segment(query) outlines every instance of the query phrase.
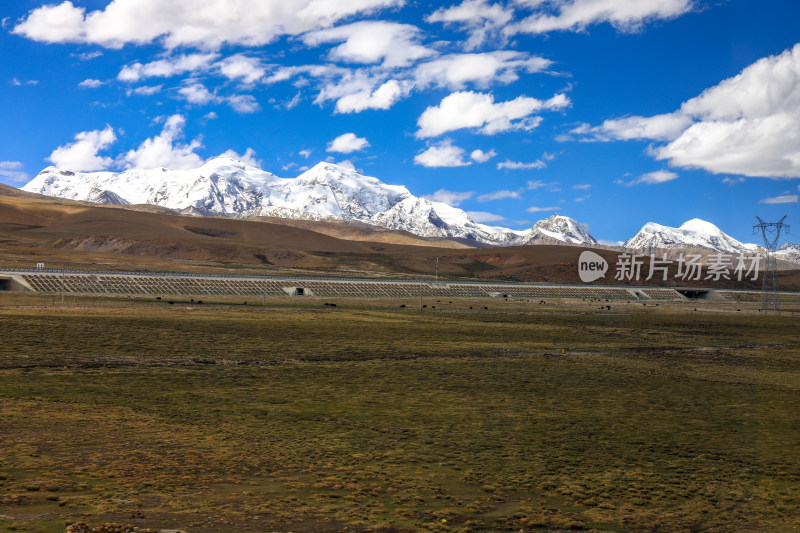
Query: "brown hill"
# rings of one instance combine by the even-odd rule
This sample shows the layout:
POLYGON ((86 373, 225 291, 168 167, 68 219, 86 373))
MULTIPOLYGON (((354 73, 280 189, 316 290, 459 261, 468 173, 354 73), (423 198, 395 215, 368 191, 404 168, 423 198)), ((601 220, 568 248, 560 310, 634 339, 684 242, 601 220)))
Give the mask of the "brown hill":
MULTIPOLYGON (((577 260, 582 248, 569 246, 543 245, 497 248, 469 248, 451 241, 431 241, 403 232, 379 230, 366 225, 270 219, 245 220, 181 215, 150 206, 104 206, 43 196, 0 185, 0 265, 31 268, 39 261, 50 267, 64 265, 70 268, 121 269, 256 273, 285 271, 290 267, 293 273, 351 275, 431 276, 435 260, 439 257, 441 277, 578 283, 577 260)), ((800 289, 800 270, 781 273, 780 287, 800 289)), ((595 250, 613 264, 618 251, 595 250)), ((613 283, 614 264, 605 280, 598 283, 613 283)), ((724 285, 741 287, 742 283, 720 283, 724 285)))

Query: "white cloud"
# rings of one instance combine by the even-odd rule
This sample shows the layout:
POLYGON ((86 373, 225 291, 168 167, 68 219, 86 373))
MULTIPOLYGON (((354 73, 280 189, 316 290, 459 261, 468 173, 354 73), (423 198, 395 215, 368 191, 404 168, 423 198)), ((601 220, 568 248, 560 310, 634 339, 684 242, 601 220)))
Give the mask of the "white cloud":
POLYGON ((518 72, 523 71, 530 73, 540 72, 552 65, 552 61, 538 56, 531 56, 524 52, 504 50, 484 53, 455 54, 443 56, 420 64, 414 69, 414 76, 416 84, 422 87, 432 85, 454 89, 461 89, 468 83, 473 83, 482 88, 487 88, 493 83, 498 82, 506 84, 516 81, 519 77, 518 72))
POLYGON ((548 100, 540 100, 522 95, 511 101, 495 103, 493 95, 469 91, 453 92, 443 99, 438 106, 427 107, 418 120, 419 129, 416 134, 417 138, 434 137, 450 131, 466 128, 477 128, 478 133, 491 134, 513 130, 529 130, 535 128, 540 122, 542 118, 530 115, 538 111, 560 109, 569 105, 570 101, 564 94, 558 94, 548 100))
POLYGON ((254 113, 260 110, 261 107, 256 98, 251 95, 233 95, 224 99, 237 113, 246 114, 254 113))
POLYGON ((308 149, 304 150, 300 150, 298 153, 306 159, 308 159, 310 156, 312 152, 312 150, 308 149))
POLYGON ((26 182, 31 178, 28 174, 22 170, 23 166, 21 162, 15 161, 0 161, 0 178, 5 178, 18 183, 26 182))
POLYGON ((592 195, 588 194, 581 197, 578 197, 574 199, 575 202, 580 203, 590 198, 591 196, 592 195))
POLYGON ((526 209, 526 211, 532 213, 541 212, 545 212, 549 211, 552 212, 556 212, 561 208, 557 206, 545 207, 540 207, 532 206, 526 209))
POLYGON ((349 153, 362 150, 365 148, 370 146, 366 138, 358 137, 353 133, 345 133, 332 140, 327 146, 327 151, 330 152, 349 153))
POLYGON ((133 94, 143 96, 151 96, 158 93, 163 89, 163 85, 161 84, 153 86, 142 86, 131 89, 126 91, 127 97, 133 94))
POLYGON ((730 186, 732 186, 736 184, 745 182, 746 178, 742 177, 736 178, 728 177, 724 177, 721 181, 726 184, 730 186))
POLYGON ((728 174, 752 177, 787 178, 800 178, 800 86, 800 43, 778 55, 766 57, 747 67, 740 73, 706 90, 698 96, 687 101, 675 113, 646 117, 630 117, 614 121, 608 121, 596 128, 582 127, 574 132, 608 136, 617 139, 648 139, 667 142, 650 148, 647 152, 659 160, 666 160, 674 167, 699 168, 715 174, 728 174))
POLYGON ((294 97, 290 100, 284 103, 284 108, 288 110, 292 109, 301 103, 303 99, 301 92, 297 92, 294 97))
POLYGON ((477 162, 482 163, 486 162, 497 155, 497 153, 493 148, 486 152, 480 149, 477 149, 472 151, 470 155, 471 159, 477 162))
MULTIPOLYGON (((330 80, 338 77, 342 77, 353 74, 351 70, 333 65, 328 64, 324 65, 304 65, 282 66, 276 68, 263 82, 270 84, 286 81, 306 75, 311 77, 330 80)), ((305 80, 301 79, 295 83, 305 84, 305 80)))
POLYGON ((553 192, 558 192, 561 190, 558 182, 544 182, 540 180, 533 181, 528 181, 525 187, 529 190, 537 190, 541 188, 547 188, 548 191, 553 192))
POLYGON ((96 50, 94 51, 75 54, 71 54, 72 56, 77 58, 82 61, 88 61, 102 56, 103 52, 96 50))
POLYGON ((425 167, 456 167, 469 166, 471 162, 465 160, 465 151, 461 148, 453 144, 451 139, 446 139, 440 143, 432 146, 415 156, 414 163, 425 167))
POLYGON ((796 195, 783 195, 774 197, 765 198, 759 201, 759 203, 766 204, 778 204, 793 203, 797 203, 800 196, 796 195))
POLYGON ((227 157, 233 159, 238 160, 245 163, 250 166, 261 168, 262 162, 260 159, 256 158, 256 152, 252 148, 248 147, 245 152, 245 153, 241 155, 234 151, 235 150, 230 149, 221 154, 221 157, 227 157))
POLYGON ((383 21, 362 21, 307 33, 301 38, 307 46, 317 46, 324 43, 343 42, 329 51, 329 57, 334 60, 356 63, 371 64, 382 62, 384 67, 402 67, 424 57, 435 55, 434 51, 419 44, 420 31, 416 26, 383 21))
POLYGON ((629 181, 617 180, 616 183, 628 186, 632 186, 640 184, 660 184, 675 180, 679 177, 677 173, 661 170, 644 174, 633 180, 629 181))
POLYGON ((224 59, 218 63, 219 70, 225 77, 231 80, 236 80, 248 85, 256 82, 263 78, 266 73, 266 69, 261 63, 260 59, 252 57, 245 56, 241 54, 237 54, 224 59))
POLYGON ((202 83, 194 82, 179 89, 178 92, 188 103, 199 105, 205 105, 209 103, 218 101, 218 97, 207 89, 202 83))
POLYGON ((169 77, 190 72, 194 72, 208 69, 213 62, 220 56, 216 53, 193 53, 170 57, 143 64, 138 62, 123 67, 117 76, 117 80, 128 82, 135 82, 145 78, 156 77, 169 77))
POLYGON ((107 148, 116 141, 116 135, 111 125, 106 125, 105 129, 82 132, 75 135, 74 142, 56 148, 48 158, 57 168, 68 169, 76 171, 91 171, 104 170, 113 164, 113 158, 100 156, 99 152, 107 148))
POLYGON ((177 91, 188 103, 199 105, 206 105, 212 103, 226 103, 232 107, 236 112, 243 114, 253 113, 259 111, 261 107, 257 100, 251 95, 233 95, 225 97, 217 96, 216 93, 209 91, 205 86, 198 82, 191 82, 177 91))
POLYGON ((205 114, 203 118, 204 118, 207 120, 214 120, 218 118, 218 114, 216 112, 212 111, 208 112, 210 113, 205 114))
POLYGON ((593 184, 576 184, 571 187, 572 189, 579 190, 587 190, 591 188, 593 184))
POLYGON ((497 223, 507 221, 506 217, 492 213, 488 212, 476 211, 467 211, 467 213, 471 219, 475 222, 480 223, 497 223))
POLYGON ((602 125, 593 128, 586 124, 572 130, 572 133, 584 135, 591 134, 590 140, 608 141, 615 140, 649 139, 658 140, 672 140, 679 136, 692 122, 690 118, 686 116, 671 113, 650 117, 630 116, 619 119, 611 119, 604 121, 602 125))
POLYGON ((95 79, 88 78, 79 83, 79 87, 84 88, 97 88, 105 84, 105 82, 95 79))
POLYGON ((580 31, 593 24, 608 22, 621 31, 636 31, 644 24, 653 20, 671 19, 686 13, 692 9, 695 0, 563 0, 551 2, 540 0, 517 0, 518 4, 533 8, 533 13, 521 21, 505 28, 507 34, 524 33, 538 34, 561 30, 580 31))
POLYGON ((17 77, 13 77, 11 81, 11 84, 15 86, 29 85, 33 86, 38 85, 39 81, 37 80, 21 80, 17 77))
POLYGON ((505 7, 501 4, 490 4, 485 0, 464 0, 461 4, 445 8, 441 8, 427 17, 426 21, 430 23, 440 22, 449 25, 461 26, 469 33, 469 37, 465 44, 465 48, 469 50, 474 49, 494 37, 498 37, 501 29, 513 19, 513 10, 505 7))
POLYGON ((388 109, 407 92, 397 80, 389 80, 373 91, 367 90, 361 91, 343 96, 336 102, 335 109, 337 113, 344 113, 359 112, 368 109, 388 109))
POLYGON ((525 163, 523 162, 516 162, 508 160, 497 164, 497 169, 509 169, 513 170, 526 169, 541 169, 546 167, 546 163, 540 160, 525 163))
POLYGON ((161 0, 114 0, 102 10, 90 11, 69 1, 56 5, 46 5, 35 9, 13 29, 14 33, 39 41, 52 43, 61 42, 92 43, 111 48, 121 48, 125 43, 144 44, 160 40, 168 48, 191 45, 214 50, 224 44, 251 46, 264 45, 283 35, 297 35, 322 27, 327 27, 342 19, 358 13, 366 13, 403 4, 402 0, 236 0, 205 0, 201 2, 165 2, 161 0))
POLYGON ((146 139, 139 147, 126 153, 123 158, 127 168, 149 169, 163 167, 174 169, 187 169, 196 168, 202 165, 203 159, 194 152, 203 145, 198 137, 186 145, 179 142, 183 137, 183 132, 186 122, 185 118, 181 115, 176 114, 167 118, 162 132, 157 136, 146 139))
POLYGON ((494 192, 481 195, 476 198, 477 201, 482 202, 492 201, 504 199, 518 199, 522 197, 519 191, 500 190, 494 192))
POLYGON ((457 208, 463 201, 470 199, 474 194, 474 192, 463 192, 451 191, 443 189, 440 189, 432 194, 422 196, 424 198, 431 201, 441 202, 457 208))
POLYGON ((336 162, 336 165, 343 167, 347 169, 355 171, 359 173, 361 173, 361 171, 356 168, 356 167, 352 161, 348 160, 344 160, 336 162))

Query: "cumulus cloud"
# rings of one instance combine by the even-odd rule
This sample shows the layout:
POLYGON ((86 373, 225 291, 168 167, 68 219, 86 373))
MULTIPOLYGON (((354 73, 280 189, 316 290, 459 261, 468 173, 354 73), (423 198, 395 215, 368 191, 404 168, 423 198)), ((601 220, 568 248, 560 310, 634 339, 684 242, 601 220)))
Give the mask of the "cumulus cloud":
POLYGON ((679 177, 677 173, 661 170, 644 174, 635 179, 626 182, 622 180, 617 180, 617 184, 623 184, 627 186, 631 186, 641 184, 647 184, 651 185, 664 183, 675 180, 679 177))
POLYGON ((235 80, 250 85, 262 79, 266 73, 266 69, 262 64, 260 58, 250 57, 241 54, 237 54, 226 58, 217 63, 221 74, 231 80, 235 80))
POLYGON ((414 163, 425 167, 456 167, 469 166, 471 162, 465 160, 465 151, 461 148, 453 144, 451 139, 446 139, 440 143, 432 146, 415 156, 414 163))
POLYGON ((346 0, 334 1, 306 0, 205 0, 200 4, 196 2, 165 2, 161 0, 115 0, 101 10, 89 11, 68 1, 55 5, 46 5, 33 10, 12 31, 33 40, 51 43, 91 43, 110 48, 120 48, 128 43, 145 44, 160 40, 166 47, 193 46, 208 48, 217 48, 224 44, 251 46, 264 45, 283 35, 297 35, 322 27, 327 27, 344 18, 402 4, 402 0, 346 0))
POLYGON ((88 78, 90 79, 86 79, 79 83, 79 87, 84 88, 97 88, 105 84, 105 82, 95 79, 88 78))
POLYGON ((476 149, 471 152, 470 157, 473 160, 480 163, 483 163, 488 161, 497 155, 497 153, 493 148, 486 152, 480 149, 476 149))
POLYGON ((146 78, 155 77, 171 77, 176 75, 208 69, 213 62, 220 56, 216 53, 194 53, 165 58, 142 64, 138 62, 123 67, 117 76, 118 80, 126 82, 135 82, 146 78))
POLYGON ((766 204, 778 204, 793 203, 797 203, 800 196, 796 195, 780 195, 780 196, 765 198, 759 201, 759 203, 766 204))
POLYGON ((646 139, 666 143, 651 147, 647 152, 659 160, 667 160, 672 166, 703 169, 714 174, 731 174, 751 177, 800 178, 800 43, 778 55, 763 58, 742 70, 739 74, 708 89, 698 96, 683 103, 677 111, 652 117, 631 117, 608 121, 596 128, 584 126, 573 132, 616 139, 646 139))
POLYGON ((504 169, 516 170, 525 169, 541 169, 547 166, 545 162, 541 160, 537 160, 532 162, 518 162, 507 160, 497 164, 497 170, 504 169))
POLYGON ((451 191, 444 189, 440 189, 432 194, 421 196, 424 198, 431 201, 441 202, 457 208, 462 202, 471 198, 474 194, 474 192, 463 192, 451 191))
POLYGON ((359 112, 368 109, 388 109, 404 95, 408 92, 397 80, 389 80, 373 91, 365 90, 343 96, 336 101, 335 111, 338 113, 348 113, 359 112))
POLYGON ((231 149, 226 151, 219 156, 226 157, 240 161, 245 163, 250 166, 261 168, 262 162, 260 159, 256 158, 256 152, 252 148, 248 147, 244 154, 239 154, 235 151, 231 149))
POLYGON ((506 199, 518 199, 522 197, 520 191, 503 190, 499 190, 494 192, 481 195, 476 198, 477 201, 482 202, 492 201, 506 199))
POLYGON ((106 169, 112 165, 114 161, 111 157, 100 156, 99 153, 115 142, 117 138, 114 130, 109 124, 104 129, 81 132, 75 135, 73 142, 60 146, 53 151, 48 158, 57 168, 68 169, 76 171, 96 171, 106 169))
POLYGON ((204 105, 209 103, 218 101, 217 96, 206 88, 202 83, 194 82, 179 89, 178 94, 183 97, 183 99, 192 104, 200 105, 204 105))
POLYGON ((161 133, 157 136, 146 139, 138 148, 131 150, 124 155, 123 160, 127 168, 149 169, 163 167, 174 169, 186 169, 197 168, 203 164, 203 159, 194 151, 202 147, 201 139, 197 138, 186 144, 180 142, 184 135, 185 119, 182 115, 176 114, 167 118, 161 133))
POLYGON ((306 159, 308 159, 310 156, 313 150, 307 149, 304 150, 300 150, 298 153, 306 159))
POLYGON ((31 178, 28 174, 22 170, 23 166, 21 162, 15 161, 0 161, 0 178, 5 178, 18 183, 22 183, 26 182, 31 178))
POLYGON ((506 84, 516 81, 519 77, 518 72, 523 71, 529 73, 540 72, 552 65, 552 61, 538 56, 531 56, 524 52, 503 50, 494 52, 480 53, 453 54, 440 57, 420 64, 414 69, 414 77, 416 84, 422 87, 432 85, 454 89, 459 89, 465 87, 467 83, 473 83, 481 88, 486 88, 497 82, 506 84))
POLYGON ((459 91, 451 94, 443 99, 438 106, 428 107, 419 118, 417 123, 419 130, 415 133, 418 138, 434 137, 450 131, 467 128, 472 128, 483 134, 492 134, 513 130, 529 130, 535 128, 541 122, 541 117, 531 115, 538 111, 562 109, 571 103, 564 94, 558 94, 548 100, 541 100, 522 95, 510 101, 494 103, 494 95, 469 91, 459 91))
POLYGON ((691 11, 695 0, 562 0, 555 2, 540 0, 517 0, 517 4, 534 9, 532 14, 517 23, 511 24, 504 29, 506 34, 526 33, 539 34, 562 30, 580 31, 591 25, 609 22, 619 30, 629 32, 638 30, 648 21, 672 19, 691 11))
POLYGON ((462 28, 469 33, 469 37, 465 44, 465 48, 469 50, 474 49, 491 39, 499 37, 501 29, 513 19, 513 10, 505 7, 501 4, 490 4, 485 0, 464 0, 461 4, 439 9, 427 17, 426 21, 430 23, 442 23, 462 28))
POLYGON ((232 95, 225 98, 224 101, 228 103, 237 113, 244 114, 255 113, 262 108, 254 96, 250 95, 232 95))
POLYGON ((328 53, 332 60, 366 64, 381 63, 387 67, 403 67, 421 58, 435 55, 434 51, 419 44, 420 30, 412 25, 381 21, 362 21, 307 33, 301 38, 306 45, 317 46, 324 43, 342 42, 328 53))
POLYGON ((365 148, 370 146, 366 138, 358 137, 353 133, 344 133, 327 144, 327 152, 349 153, 362 150, 365 148))

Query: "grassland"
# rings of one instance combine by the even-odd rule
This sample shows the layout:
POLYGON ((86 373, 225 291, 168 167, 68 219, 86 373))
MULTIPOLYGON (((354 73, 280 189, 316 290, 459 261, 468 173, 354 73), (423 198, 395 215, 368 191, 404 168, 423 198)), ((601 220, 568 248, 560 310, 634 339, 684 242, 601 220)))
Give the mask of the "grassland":
POLYGON ((141 527, 180 528, 190 532, 337 531, 552 531, 581 529, 607 531, 796 531, 800 524, 800 316, 763 316, 746 304, 649 304, 613 304, 610 313, 584 301, 550 307, 511 302, 425 302, 438 308, 419 312, 412 302, 339 301, 334 309, 316 300, 269 300, 266 305, 158 305, 145 301, 110 302, 70 301, 62 309, 46 298, 7 308, 9 295, 0 299, 0 474, 0 530, 57 532, 76 520, 129 522, 141 527))

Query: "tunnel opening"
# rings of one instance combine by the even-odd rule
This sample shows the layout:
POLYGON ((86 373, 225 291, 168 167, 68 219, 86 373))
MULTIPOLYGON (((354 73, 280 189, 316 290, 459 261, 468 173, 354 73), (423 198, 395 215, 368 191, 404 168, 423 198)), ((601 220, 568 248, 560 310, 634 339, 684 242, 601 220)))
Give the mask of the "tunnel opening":
POLYGON ((712 299, 712 291, 708 289, 675 289, 682 295, 689 299, 712 299))

